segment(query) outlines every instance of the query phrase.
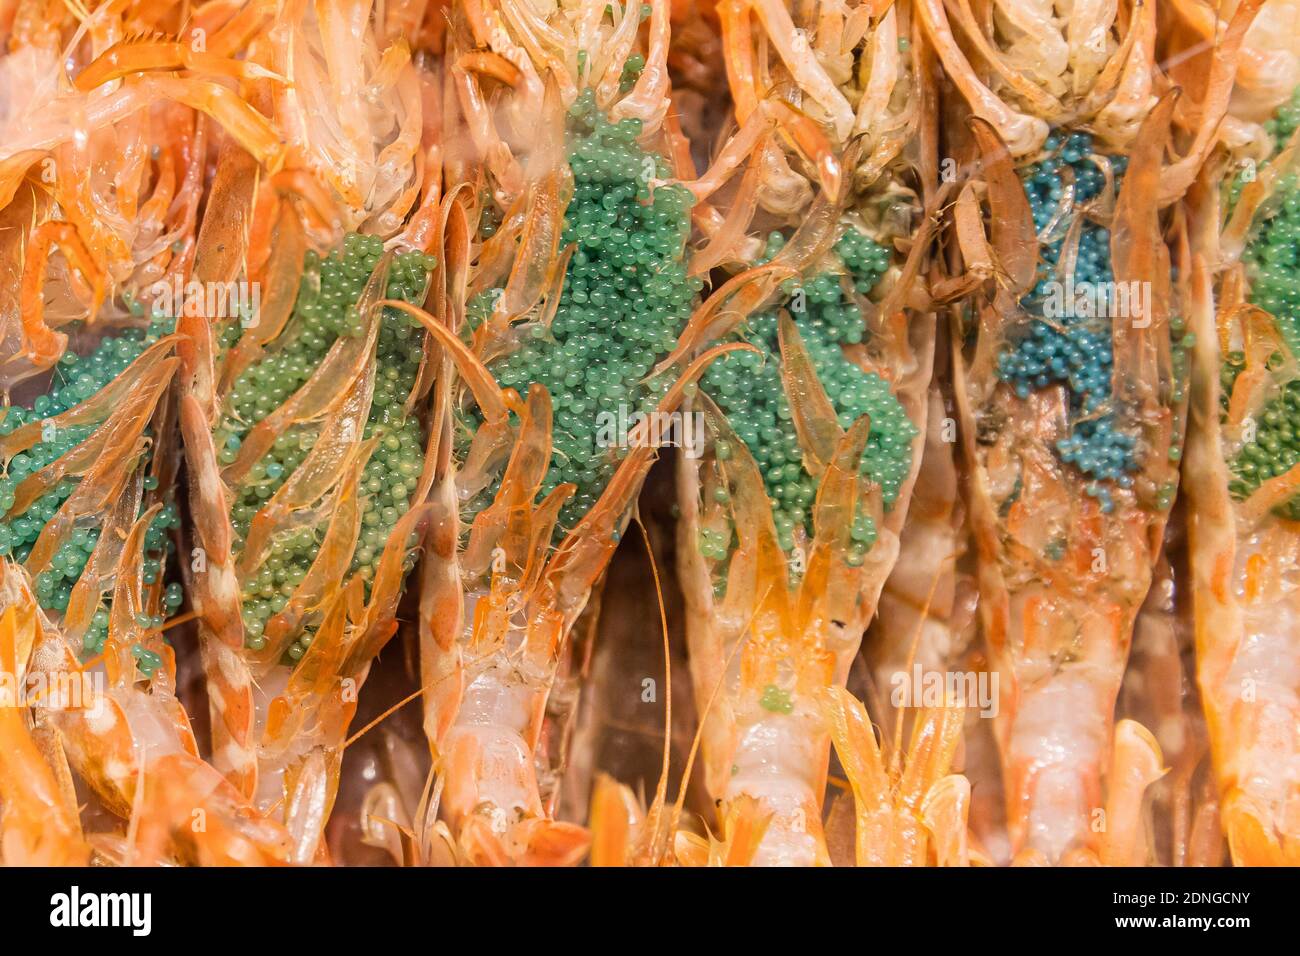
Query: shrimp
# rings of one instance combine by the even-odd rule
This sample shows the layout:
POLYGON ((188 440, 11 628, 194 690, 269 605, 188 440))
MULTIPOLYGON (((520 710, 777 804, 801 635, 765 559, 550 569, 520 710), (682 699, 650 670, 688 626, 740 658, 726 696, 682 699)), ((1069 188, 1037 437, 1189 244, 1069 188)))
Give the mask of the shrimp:
POLYGON ((453 121, 471 130, 461 176, 476 187, 446 192, 439 224, 447 252, 446 272, 424 326, 438 337, 450 373, 439 380, 434 416, 443 436, 431 497, 437 512, 423 572, 421 626, 426 729, 439 771, 441 810, 463 860, 474 863, 576 863, 587 850, 586 830, 555 820, 568 720, 577 699, 554 697, 556 677, 570 666, 571 635, 610 559, 661 436, 633 419, 668 420, 716 352, 691 360, 669 354, 692 317, 703 281, 686 273, 689 192, 665 181, 668 169, 659 148, 669 93, 665 74, 667 4, 650 4, 646 53, 633 55, 640 5, 583 4, 571 19, 512 2, 476 8, 474 18, 453 22, 449 39, 458 113, 453 121), (487 110, 484 90, 501 84, 501 109, 487 110), (606 281, 614 262, 622 260, 622 279, 606 281), (462 547, 461 515, 471 529, 462 547))
MULTIPOLYGON (((586 854, 589 839, 585 828, 554 819, 539 789, 536 753, 562 649, 616 546, 637 490, 652 461, 653 446, 647 439, 632 449, 618 466, 601 496, 557 545, 552 544, 563 507, 578 489, 573 483, 559 483, 538 502, 553 454, 553 411, 548 391, 534 382, 523 404, 511 389, 500 393, 488 370, 447 331, 438 332, 441 341, 454 351, 457 365, 484 414, 497 413, 478 428, 463 471, 448 471, 434 489, 436 538, 431 542, 421 590, 422 660, 427 725, 438 768, 442 812, 454 834, 459 859, 474 865, 573 865, 586 854), (467 485, 473 463, 500 459, 502 447, 510 450, 493 501, 475 514, 463 552, 455 548, 457 476, 467 485), (505 417, 512 406, 521 421, 514 435, 505 417)), ((714 356, 707 353, 691 365, 663 397, 654 413, 668 416, 714 356)), ((427 314, 423 319, 430 330, 443 328, 427 314)))
MULTIPOLYGON (((1017 170, 991 125, 976 117, 971 123, 990 215, 987 240, 978 234, 981 201, 967 183, 953 215, 962 252, 969 262, 994 266, 971 276, 979 288, 966 321, 977 329, 973 347, 954 352, 954 379, 969 483, 968 506, 978 554, 981 617, 991 662, 1001 681, 996 729, 1006 787, 1008 828, 1015 862, 1140 861, 1146 844, 1135 827, 1143 789, 1162 774, 1160 750, 1151 734, 1132 721, 1110 725, 1137 611, 1145 598, 1177 482, 1186 399, 1187 338, 1172 318, 1185 289, 1171 287, 1170 253, 1161 239, 1159 209, 1145 198, 1158 182, 1175 101, 1170 94, 1148 116, 1129 156, 1116 160, 1094 151, 1083 133, 1047 139, 1048 157, 1017 170), (1043 190, 1059 176, 1064 185, 1059 201, 1043 190), (1150 290, 1121 303, 1119 290, 1150 290), (1111 784, 1103 803, 1102 776, 1111 784)), ((1184 243, 1176 246, 1182 266, 1188 257, 1184 243)))
POLYGON ((193 349, 182 413, 194 482, 191 488, 203 565, 192 569, 222 771, 266 812, 276 807, 292 830, 292 860, 306 864, 323 852, 321 835, 333 801, 344 740, 369 664, 396 630, 395 611, 424 515, 416 494, 423 466, 421 421, 410 407, 423 358, 419 334, 407 319, 379 305, 384 294, 420 300, 429 282, 430 262, 423 253, 385 254, 379 237, 349 235, 342 248, 323 258, 304 249, 273 264, 291 278, 275 319, 263 309, 249 329, 227 317, 186 316, 193 349), (215 369, 242 353, 246 357, 220 390, 215 369), (213 502, 229 502, 229 511, 211 514, 213 502), (224 354, 213 356, 206 349, 225 342, 224 354))
POLYGON ((1294 865, 1300 857, 1295 719, 1298 660, 1294 638, 1296 529, 1293 496, 1299 471, 1289 444, 1279 438, 1294 417, 1297 340, 1293 308, 1294 278, 1272 264, 1294 254, 1294 234, 1286 224, 1295 218, 1298 94, 1294 92, 1269 125, 1276 146, 1254 176, 1229 179, 1221 190, 1215 177, 1224 167, 1207 167, 1195 199, 1196 214, 1193 328, 1195 335, 1192 420, 1188 443, 1189 543, 1194 590, 1197 673, 1218 784, 1220 820, 1236 865, 1294 865))
MULTIPOLYGON (((1120 152, 1134 142, 1142 122, 1162 91, 1157 73, 1156 11, 1152 4, 1088 3, 1060 19, 1051 3, 1004 0, 993 4, 993 15, 981 18, 967 0, 948 5, 939 0, 924 0, 916 7, 946 72, 974 114, 990 125, 1015 158, 1034 157, 1055 128, 1087 128, 1105 150, 1120 152), (960 40, 968 44, 986 70, 977 71, 960 40)), ((1237 5, 1225 35, 1217 37, 1212 29, 1203 33, 1210 69, 1186 63, 1174 67, 1175 78, 1188 80, 1189 101, 1179 104, 1177 128, 1185 132, 1182 157, 1164 168, 1159 193, 1162 206, 1176 201, 1187 189, 1214 142, 1214 132, 1225 113, 1237 63, 1236 51, 1261 2, 1255 0, 1237 5)), ((1180 17, 1199 4, 1174 3, 1180 17)), ((1191 16, 1201 20, 1206 7, 1191 16)))
POLYGON ((464 859, 471 864, 575 864, 587 850, 583 828, 546 818, 532 760, 565 622, 543 568, 559 508, 575 489, 561 485, 535 507, 533 502, 550 454, 550 398, 540 386, 533 386, 521 415, 520 429, 495 502, 475 519, 464 563, 471 568, 486 557, 488 566, 474 570, 490 575, 487 589, 462 593, 461 583, 442 574, 426 575, 421 618, 428 628, 422 662, 426 696, 426 721, 437 721, 431 732, 441 780, 441 807, 464 859))
POLYGON ((175 696, 175 658, 162 636, 163 612, 174 613, 183 599, 178 584, 164 585, 162 569, 171 545, 165 535, 180 522, 170 498, 178 456, 168 388, 179 363, 173 352, 178 340, 160 321, 147 333, 133 329, 105 339, 85 358, 69 351, 59 361, 66 378, 27 408, 10 406, 0 426, 0 454, 8 465, 0 499, 6 510, 0 526, 7 604, 17 615, 33 600, 43 608, 30 649, 29 673, 51 688, 94 689, 89 701, 82 694, 56 707, 32 710, 51 772, 66 785, 62 759, 93 790, 105 808, 126 819, 139 812, 148 818, 143 826, 130 827, 127 839, 107 833, 88 838, 98 854, 135 861, 256 862, 276 858, 278 842, 210 767, 200 761, 188 719, 175 696), (192 811, 204 817, 192 840, 176 836, 194 822, 192 811))
MULTIPOLYGON (((18 701, 6 701, 0 711, 0 814, 0 860, 7 865, 86 865, 92 852, 83 835, 66 758, 57 744, 33 728, 18 701)), ((0 671, 11 679, 10 688, 26 688, 28 662, 33 647, 41 643, 43 631, 47 626, 25 577, 6 563, 2 585, 0 621, 0 671)))
POLYGON ((327 225, 339 227, 327 241, 333 246, 344 231, 358 231, 390 238, 400 230, 421 188, 423 117, 422 70, 414 64, 409 40, 401 36, 382 37, 386 25, 376 22, 374 0, 350 0, 344 3, 316 3, 293 0, 277 11, 277 28, 268 34, 267 62, 283 82, 270 82, 274 122, 287 144, 287 169, 308 171, 330 194, 327 225))
POLYGON ((875 695, 868 699, 873 712, 881 714, 882 738, 894 754, 902 755, 906 719, 933 698, 946 699, 930 689, 951 686, 959 693, 954 703, 966 709, 961 742, 953 758, 953 766, 971 780, 969 812, 973 850, 998 862, 1004 859, 1005 828, 1000 801, 1001 782, 989 719, 996 710, 996 686, 991 683, 987 662, 978 641, 977 610, 978 594, 968 547, 968 530, 958 487, 956 418, 937 385, 931 385, 925 447, 908 514, 900 535, 899 555, 880 596, 878 614, 864 644, 864 657, 870 662, 875 695))
POLYGON ((1146 598, 1176 490, 1187 396, 1190 339, 1180 314, 1190 301, 1191 258, 1184 196, 1214 145, 1239 61, 1238 50, 1260 4, 1243 2, 1191 61, 1170 68, 1182 96, 1153 69, 1161 43, 1151 5, 1092 4, 1059 22, 1048 4, 999 5, 1007 20, 978 21, 968 5, 920 4, 924 26, 971 113, 970 133, 950 124, 955 154, 982 165, 975 182, 962 187, 951 220, 966 272, 953 282, 977 293, 958 331, 977 329, 976 344, 957 353, 954 366, 979 570, 982 623, 1003 698, 997 723, 1012 851, 1018 863, 1139 860, 1144 842, 1132 827, 1116 827, 1115 811, 1130 819, 1141 785, 1161 776, 1161 755, 1153 737, 1133 722, 1113 726, 1112 717, 1138 609, 1146 598), (977 72, 957 42, 960 33, 987 70, 977 72), (1120 300, 1126 287, 1146 300, 1120 300))
POLYGON ((195 607, 212 716, 214 763, 244 798, 289 826, 294 863, 328 860, 323 834, 333 804, 348 727, 371 662, 396 631, 396 608, 426 512, 419 507, 424 439, 422 399, 428 390, 423 331, 378 302, 386 296, 422 302, 434 261, 415 243, 386 255, 381 236, 397 232, 428 172, 415 152, 423 133, 418 79, 405 41, 393 40, 381 56, 368 4, 333 5, 294 3, 280 29, 256 35, 255 24, 267 11, 237 15, 219 28, 215 52, 225 56, 248 41, 248 58, 263 68, 240 72, 251 100, 265 107, 284 150, 273 159, 233 137, 222 142, 193 261, 193 279, 206 286, 247 286, 266 293, 233 309, 189 308, 181 317, 181 413, 193 514, 186 579, 195 607), (364 160, 368 181, 340 190, 337 146, 364 160), (331 94, 333 83, 359 83, 377 99, 373 112, 331 94), (367 235, 346 230, 364 224, 367 235))
POLYGON ((1153 820, 1168 822, 1154 833, 1157 860, 1164 865, 1187 866, 1217 865, 1223 858, 1223 839, 1218 820, 1218 798, 1209 764, 1205 720, 1195 682, 1193 632, 1185 624, 1189 616, 1179 604, 1185 591, 1178 586, 1187 572, 1182 558, 1186 550, 1175 531, 1176 518, 1167 531, 1165 553, 1156 565, 1151 588, 1136 620, 1130 661, 1121 692, 1119 712, 1152 728, 1171 771, 1152 787, 1153 820))
POLYGON ((1218 142, 1231 149, 1237 162, 1263 163, 1276 145, 1266 128, 1268 121, 1300 82, 1300 8, 1291 0, 1263 0, 1253 18, 1242 31, 1240 24, 1234 30, 1240 37, 1228 51, 1214 41, 1218 35, 1227 39, 1240 19, 1237 9, 1225 10, 1221 18, 1211 7, 1192 3, 1174 3, 1170 9, 1174 19, 1160 34, 1168 59, 1177 61, 1170 74, 1184 87, 1206 85, 1207 93, 1227 102, 1227 111, 1217 129, 1210 127, 1201 135, 1211 146, 1218 142), (1217 50, 1223 63, 1216 72, 1214 62, 1207 67, 1204 61, 1213 54, 1195 52, 1199 49, 1217 50))
MULTIPOLYGON (((58 628, 46 627, 32 653, 32 668, 44 675, 47 686, 92 687, 103 684, 90 701, 79 700, 51 712, 50 719, 72 767, 109 810, 135 822, 125 837, 106 833, 89 838, 102 856, 133 864, 188 862, 199 865, 264 865, 288 860, 288 835, 249 806, 212 767, 200 759, 188 718, 175 695, 175 658, 156 630, 148 633, 144 622, 154 622, 144 587, 143 555, 146 533, 160 506, 154 505, 133 523, 120 547, 114 578, 111 618, 101 666, 91 671, 80 664, 66 636, 58 628), (148 672, 142 684, 136 675, 143 666, 148 672)), ((138 502, 142 484, 137 473, 133 491, 122 499, 130 506, 138 502)), ((24 573, 6 562, 6 582, 24 573)))
MULTIPOLYGON (((696 694, 703 714, 703 752, 709 790, 720 797, 723 830, 751 830, 754 842, 743 859, 751 865, 830 865, 820 815, 830 740, 834 740, 853 786, 858 806, 858 863, 926 862, 928 838, 911 809, 929 796, 950 806, 935 817, 934 838, 946 848, 965 847, 965 799, 958 790, 942 798, 961 721, 960 710, 952 708, 937 731, 932 712, 919 724, 905 784, 885 773, 864 711, 842 686, 897 545, 882 517, 881 490, 862 470, 861 461, 873 423, 864 414, 845 432, 831 419, 827 436, 814 451, 811 431, 799 435, 823 466, 815 503, 804 573, 794 585, 762 474, 747 447, 712 400, 699 398, 713 443, 702 468, 691 462, 678 469, 684 484, 701 490, 684 501, 679 550, 688 555, 683 567, 696 694), (879 539, 864 549, 861 542, 872 535, 872 515, 883 524, 879 539), (881 807, 897 808, 898 822, 879 825, 881 807), (734 550, 713 544, 719 535, 739 538, 734 550), (720 565, 726 576, 719 582, 711 565, 720 565)), ((678 859, 687 863, 708 858, 703 845, 679 831, 678 859)), ((803 388, 821 387, 813 378, 803 388)), ((794 329, 787 317, 782 332, 794 329)))
POLYGON ((127 4, 104 4, 74 31, 53 31, 0 59, 0 84, 25 90, 0 120, 8 134, 0 160, 0 196, 7 202, 28 182, 48 196, 12 248, 23 264, 23 302, 14 317, 23 329, 24 347, 9 354, 4 375, 11 384, 51 366, 67 343, 53 327, 68 320, 65 297, 80 301, 90 320, 119 325, 136 325, 159 290, 188 267, 203 187, 206 113, 274 166, 279 145, 265 120, 228 89, 210 80, 200 62, 184 77, 153 74, 122 79, 93 68, 80 73, 77 84, 68 84, 63 73, 109 47, 96 61, 130 62, 136 42, 122 39, 129 28, 141 25, 127 4), (49 254, 55 245, 72 268, 45 276, 49 254), (57 315, 47 316, 46 302, 57 303, 57 315))
MULTIPOLYGON (((722 831, 735 824, 755 841, 745 859, 757 864, 829 864, 821 807, 832 733, 850 774, 860 813, 895 798, 894 779, 868 773, 873 759, 845 716, 856 704, 839 694, 895 557, 920 455, 934 342, 932 322, 907 323, 907 309, 928 301, 920 278, 929 254, 936 206, 919 216, 920 194, 930 195, 932 138, 920 137, 925 85, 921 60, 896 31, 918 38, 905 6, 852 30, 854 47, 863 49, 862 70, 848 69, 838 37, 848 28, 836 5, 805 9, 797 37, 776 36, 790 15, 773 4, 756 7, 757 23, 744 4, 724 4, 719 11, 739 132, 723 149, 705 180, 748 158, 747 172, 725 217, 742 231, 757 206, 800 224, 789 237, 774 231, 763 256, 714 293, 731 296, 726 308, 683 336, 678 351, 731 334, 759 346, 763 358, 730 357, 707 372, 698 404, 710 427, 716 458, 679 464, 679 571, 688 604, 688 638, 708 791, 718 801, 722 831), (774 44, 793 82, 821 108, 801 113, 759 79, 766 43, 774 44), (782 164, 805 171, 802 196, 784 191, 786 205, 775 203, 768 171, 782 164), (823 49, 836 87, 832 99, 811 64, 811 48, 823 49), (783 135, 759 132, 752 149, 738 146, 766 114, 783 135), (916 157, 922 169, 921 189, 907 168, 916 157), (894 243, 908 251, 894 260, 894 243)), ((886 859, 888 837, 859 830, 859 862, 886 859)), ((928 770, 923 791, 948 774, 955 737, 945 734, 944 752, 928 770)), ((912 863, 928 859, 923 839, 912 863)), ((708 860, 698 843, 690 858, 708 860)))

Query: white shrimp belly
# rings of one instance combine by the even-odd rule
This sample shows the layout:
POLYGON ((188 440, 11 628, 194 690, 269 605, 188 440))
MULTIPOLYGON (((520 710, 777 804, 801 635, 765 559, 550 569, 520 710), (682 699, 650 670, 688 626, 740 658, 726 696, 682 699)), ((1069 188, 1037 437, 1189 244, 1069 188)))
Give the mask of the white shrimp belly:
POLYGON ((811 866, 817 863, 823 852, 817 790, 821 769, 827 758, 827 738, 815 728, 812 718, 795 714, 769 714, 747 725, 741 732, 733 755, 732 774, 724 795, 724 804, 747 794, 757 800, 765 811, 771 813, 771 820, 752 862, 756 866, 811 866))
POLYGON ((497 726, 460 726, 454 728, 448 733, 447 744, 449 752, 468 746, 473 753, 474 764, 463 781, 473 792, 461 792, 450 782, 447 795, 450 809, 458 813, 485 812, 491 815, 504 814, 492 821, 503 833, 505 827, 522 817, 536 815, 539 811, 539 798, 535 774, 531 771, 532 753, 521 734, 509 728, 497 726))
POLYGON ((532 705, 536 695, 536 683, 541 676, 526 673, 518 652, 527 634, 522 628, 509 627, 501 645, 493 648, 484 654, 476 653, 474 646, 474 622, 477 603, 487 595, 478 590, 465 595, 465 629, 462 638, 462 665, 465 670, 466 684, 458 703, 453 729, 471 727, 487 728, 494 727, 522 736, 526 734, 532 714, 532 705))
POLYGON ((1227 758, 1231 775, 1240 787, 1257 798, 1276 803, 1283 802, 1300 781, 1300 608, 1290 594, 1288 599, 1243 607, 1243 635, 1221 690, 1234 712, 1234 746, 1227 758))
POLYGON ((1072 847, 1086 843, 1092 806, 1081 782, 1101 764, 1109 729, 1109 712, 1098 706, 1098 690, 1086 667, 1067 667, 1024 692, 1010 737, 1012 761, 1031 776, 1026 835, 1028 844, 1055 860, 1072 847))
POLYGON ((498 728, 522 735, 529 725, 533 689, 521 681, 518 672, 512 667, 495 664, 474 675, 465 689, 453 728, 498 728))
MULTIPOLYGON (((455 802, 511 813, 533 814, 537 812, 539 799, 533 764, 533 752, 527 741, 535 709, 536 691, 525 682, 517 669, 504 662, 497 662, 474 675, 466 687, 456 719, 442 745, 445 753, 472 753, 473 768, 460 768, 469 775, 463 781, 474 789, 473 797, 464 792, 458 800, 451 791, 448 795, 455 802)), ((471 806, 458 806, 458 810, 467 811, 471 806)))
MULTIPOLYGON (((275 667, 253 684, 254 722, 254 739, 261 740, 266 726, 267 717, 271 701, 285 692, 292 672, 289 667, 275 667)), ((265 760, 259 750, 259 768, 256 801, 260 809, 267 810, 284 799, 284 772, 288 762, 284 760, 272 762, 265 760)))

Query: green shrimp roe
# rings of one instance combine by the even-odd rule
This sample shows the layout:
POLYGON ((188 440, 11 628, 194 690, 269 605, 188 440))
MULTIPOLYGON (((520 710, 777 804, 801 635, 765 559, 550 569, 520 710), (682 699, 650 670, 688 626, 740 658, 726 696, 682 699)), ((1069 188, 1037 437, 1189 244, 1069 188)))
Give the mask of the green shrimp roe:
MULTIPOLYGON (((53 419, 96 394, 130 366, 149 346, 174 329, 174 319, 154 320, 147 329, 131 329, 105 338, 84 358, 69 350, 57 361, 50 389, 26 407, 12 406, 5 409, 0 424, 0 436, 34 422, 44 423, 39 442, 8 460, 0 485, 0 555, 20 563, 27 560, 41 532, 75 490, 80 479, 68 476, 31 504, 22 514, 8 514, 15 503, 18 485, 71 451, 94 433, 96 425, 55 427, 53 419)), ((77 527, 33 581, 37 601, 44 609, 61 613, 67 609, 74 588, 100 539, 99 528, 77 527)), ((174 548, 166 533, 180 524, 174 505, 168 504, 159 512, 145 534, 145 584, 157 583, 168 555, 174 548)), ((108 630, 108 611, 100 608, 83 638, 84 650, 89 656, 101 652, 108 630)), ((146 478, 146 488, 157 485, 154 479, 146 478)))
MULTIPOLYGON (((1250 301, 1274 316, 1285 341, 1293 354, 1300 355, 1300 174, 1293 170, 1282 177, 1272 197, 1266 202, 1256 223, 1245 256, 1250 285, 1250 301)), ((1268 124, 1279 151, 1300 122, 1300 88, 1268 124)))
POLYGON ((765 688, 760 700, 760 706, 769 712, 790 715, 793 711, 793 701, 789 692, 775 685, 769 684, 765 688))
MULTIPOLYGON (((646 153, 637 143, 642 124, 634 118, 611 122, 599 112, 592 90, 585 90, 569 109, 567 153, 575 190, 565 215, 561 246, 574 245, 557 310, 548 331, 535 322, 518 325, 521 347, 490 365, 498 383, 524 393, 533 382, 542 384, 553 401, 553 458, 541 490, 545 495, 562 482, 574 482, 578 489, 561 510, 556 536, 573 527, 595 503, 617 468, 621 450, 612 424, 653 408, 667 382, 642 383, 657 362, 672 350, 697 301, 703 282, 686 274, 685 253, 691 198, 688 190, 671 185, 650 190, 650 179, 671 175, 662 157, 646 153)), ((490 290, 471 302, 467 323, 474 328, 489 314, 499 290, 490 290)), ((479 421, 473 413, 462 419, 458 442, 463 451, 479 421)), ((494 484, 471 505, 471 512, 485 506, 497 492, 494 484)))
MULTIPOLYGON (((865 324, 861 310, 841 288, 839 277, 829 273, 785 285, 782 307, 792 316, 842 428, 847 428, 864 413, 870 416, 871 427, 862 462, 862 473, 881 486, 885 508, 892 507, 911 468, 911 444, 918 431, 882 377, 862 370, 845 356, 843 347, 862 343, 865 324)), ((803 455, 782 382, 778 336, 778 308, 753 315, 738 336, 759 351, 731 353, 714 362, 702 379, 702 387, 726 415, 730 425, 749 450, 761 470, 772 507, 780 546, 788 552, 794 548, 796 531, 809 532, 818 483, 803 467, 803 455)), ((859 292, 869 291, 889 266, 888 251, 850 228, 835 246, 859 292)), ((850 563, 859 564, 876 540, 877 530, 870 516, 858 514, 851 530, 850 563)), ((701 544, 702 553, 718 561, 727 555, 732 542, 712 532, 701 544)), ((773 256, 785 241, 778 232, 769 237, 767 257, 773 256)), ((726 442, 718 442, 714 452, 725 461, 733 453, 726 442)))
MULTIPOLYGON (((338 338, 362 334, 363 318, 355 307, 383 252, 382 241, 376 236, 348 235, 341 248, 324 257, 308 252, 292 319, 278 347, 242 373, 233 386, 224 420, 215 435, 222 464, 235 462, 242 440, 253 426, 273 412, 306 383, 338 338)), ((417 486, 423 463, 423 440, 418 419, 405 413, 404 404, 416 381, 422 357, 423 330, 405 314, 387 307, 380 318, 373 399, 362 439, 380 438, 361 476, 359 491, 362 507, 361 530, 349 571, 368 583, 373 576, 387 539, 407 507, 417 486)), ((299 528, 276 537, 257 573, 243 583, 243 618, 247 645, 256 651, 265 645, 264 630, 268 621, 285 606, 313 563, 326 530, 324 526, 299 528)), ((309 425, 287 429, 237 486, 231 517, 239 549, 256 514, 307 458, 319 429, 309 425)), ((417 304, 423 301, 433 260, 420 251, 396 255, 389 273, 386 296, 417 304)), ((290 659, 299 660, 312 640, 308 632, 287 650, 290 659)))
POLYGON ((640 54, 632 54, 625 62, 620 78, 620 93, 630 92, 634 86, 645 66, 645 58, 640 54))
POLYGON ((139 644, 134 644, 130 650, 137 663, 137 667, 146 677, 151 677, 162 664, 161 656, 139 644))
POLYGON ((1300 265, 1300 186, 1295 173, 1287 173, 1266 208, 1245 251, 1245 266, 1251 285, 1251 302, 1275 318, 1283 340, 1294 354, 1300 354, 1300 282, 1296 282, 1296 272, 1300 265))
MULTIPOLYGON (((1250 302, 1273 315, 1285 343, 1293 355, 1300 355, 1300 181, 1294 171, 1281 179, 1275 192, 1261 210, 1244 257, 1250 284, 1250 302)), ((1234 477, 1229 489, 1236 498, 1245 498, 1267 480, 1281 475, 1300 462, 1300 382, 1286 382, 1279 395, 1271 400, 1253 422, 1254 440, 1247 442, 1231 465, 1234 477)), ((1266 125, 1275 142, 1275 154, 1300 125, 1300 87, 1266 125)), ((1244 368, 1244 356, 1237 351, 1228 355, 1220 372, 1225 406, 1238 373, 1244 368)), ((1300 495, 1275 509, 1276 513, 1291 520, 1300 520, 1300 495)), ((1270 365, 1280 365, 1283 357, 1275 354, 1270 365)))
MULTIPOLYGON (((1245 498, 1264 481, 1281 475, 1300 462, 1300 381, 1291 381, 1283 387, 1279 396, 1270 401, 1254 421, 1254 440, 1246 443, 1230 466, 1234 477, 1228 489, 1237 498, 1245 498)), ((1244 357, 1238 352, 1231 354, 1220 372, 1224 387, 1224 406, 1226 412, 1227 398, 1236 376, 1244 366, 1244 357)), ((1300 495, 1278 507, 1275 512, 1290 520, 1300 520, 1300 495)))
POLYGON ((1300 86, 1293 93, 1290 100, 1281 105, 1272 118, 1265 123, 1265 128, 1274 141, 1275 147, 1274 152, 1280 152, 1290 138, 1300 126, 1300 86))

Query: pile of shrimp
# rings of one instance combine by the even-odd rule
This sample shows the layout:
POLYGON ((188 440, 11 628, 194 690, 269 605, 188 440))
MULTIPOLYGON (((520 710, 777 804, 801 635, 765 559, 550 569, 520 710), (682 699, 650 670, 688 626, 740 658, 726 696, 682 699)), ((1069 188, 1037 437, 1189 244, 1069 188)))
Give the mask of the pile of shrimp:
POLYGON ((1300 865, 1300 4, 1295 0, 990 0, 199 0, 11 0, 0 5, 0 857, 5 865, 793 866, 1300 865))

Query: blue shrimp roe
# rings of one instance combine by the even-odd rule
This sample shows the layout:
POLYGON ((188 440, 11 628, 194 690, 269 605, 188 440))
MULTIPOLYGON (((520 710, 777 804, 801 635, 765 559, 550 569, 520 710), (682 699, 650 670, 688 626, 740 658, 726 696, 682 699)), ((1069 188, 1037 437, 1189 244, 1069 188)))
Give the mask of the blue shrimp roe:
MULTIPOLYGON (((1058 457, 1088 479, 1084 492, 1096 499, 1105 514, 1114 510, 1113 487, 1131 488, 1142 461, 1136 433, 1119 418, 1114 410, 1112 331, 1115 311, 1122 311, 1111 266, 1109 229, 1086 219, 1081 226, 1073 275, 1057 278, 1056 269, 1065 245, 1064 225, 1053 229, 1050 243, 1042 244, 1036 285, 1020 302, 1032 319, 1028 331, 999 357, 998 374, 1023 401, 1037 390, 1063 384, 1068 397, 1069 432, 1055 443, 1058 457)), ((1045 156, 1020 170, 1036 229, 1040 234, 1052 223, 1066 194, 1068 178, 1074 182, 1073 214, 1100 194, 1106 183, 1102 169, 1095 160, 1091 136, 1079 133, 1051 135, 1044 144, 1045 156)), ((1178 385, 1175 400, 1182 399, 1188 363, 1186 355, 1192 339, 1183 335, 1181 321, 1171 321, 1175 336, 1173 362, 1178 385)), ((1109 160, 1118 190, 1128 162, 1124 156, 1110 156, 1109 160)))

